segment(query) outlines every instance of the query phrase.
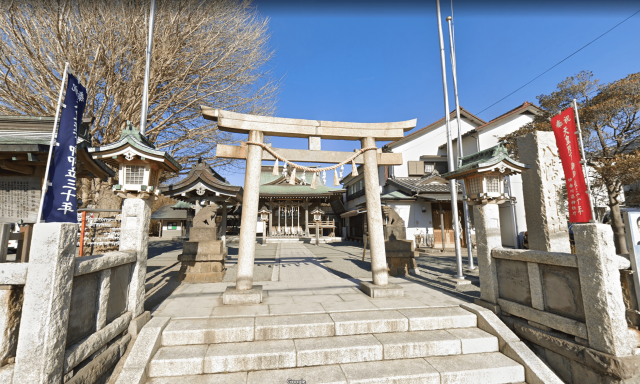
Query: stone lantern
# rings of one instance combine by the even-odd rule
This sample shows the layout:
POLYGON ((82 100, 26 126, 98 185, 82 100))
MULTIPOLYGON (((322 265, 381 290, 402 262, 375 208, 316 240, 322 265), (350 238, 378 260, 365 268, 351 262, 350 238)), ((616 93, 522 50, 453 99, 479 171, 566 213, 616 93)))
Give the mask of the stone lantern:
POLYGON ((266 233, 268 229, 267 223, 268 223, 270 215, 273 212, 270 210, 265 206, 263 206, 258 212, 263 223, 264 223, 263 232, 263 237, 262 246, 266 246, 266 233))
POLYGON ((318 207, 316 207, 311 213, 313 216, 313 220, 316 222, 318 222, 322 220, 322 216, 325 212, 318 207))
POLYGON ((113 186, 113 190, 119 197, 123 198, 120 244, 120 251, 135 251, 137 256, 136 262, 133 268, 131 284, 129 288, 129 311, 133 312, 134 317, 141 315, 144 309, 146 267, 147 263, 149 228, 151 214, 151 201, 156 199, 159 194, 158 183, 162 172, 176 173, 181 170, 181 166, 166 152, 159 150, 128 121, 126 126, 123 130, 118 141, 103 146, 87 148, 93 159, 99 159, 119 169, 119 184, 113 186))
POLYGON ((122 198, 134 198, 155 200, 160 192, 158 188, 159 180, 162 172, 176 173, 181 170, 181 166, 166 152, 158 150, 128 121, 126 126, 117 142, 98 147, 89 148, 89 152, 94 159, 100 159, 109 164, 118 168, 118 176, 119 184, 112 186, 115 193, 122 198))
POLYGON ((325 212, 318 207, 320 206, 318 206, 310 213, 313 215, 313 219, 315 223, 315 229, 316 245, 318 246, 320 243, 320 236, 321 224, 322 216, 325 212))
POLYGON ((495 312, 497 311, 497 286, 493 275, 496 271, 496 265, 491 256, 491 250, 502 246, 500 226, 500 217, 498 205, 506 201, 508 197, 504 192, 504 176, 518 174, 530 167, 510 158, 507 149, 500 144, 471 155, 463 157, 461 166, 457 170, 441 175, 447 179, 455 179, 464 181, 467 194, 464 198, 474 206, 474 222, 476 229, 477 254, 481 291, 480 300, 495 312))
POLYGON ((509 157, 507 149, 503 145, 498 145, 479 152, 462 158, 462 165, 457 170, 441 175, 447 179, 456 179, 465 182, 467 196, 463 197, 471 204, 501 203, 510 198, 504 191, 504 179, 506 175, 517 174, 530 167, 514 160, 509 157))

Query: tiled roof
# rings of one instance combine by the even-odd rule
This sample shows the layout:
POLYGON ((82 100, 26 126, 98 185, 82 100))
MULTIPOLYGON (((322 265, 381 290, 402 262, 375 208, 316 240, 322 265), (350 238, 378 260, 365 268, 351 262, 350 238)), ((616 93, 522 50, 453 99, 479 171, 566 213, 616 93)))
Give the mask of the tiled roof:
POLYGON ((205 162, 201 157, 196 164, 192 166, 186 177, 169 186, 161 186, 160 189, 165 193, 172 196, 183 190, 199 183, 231 193, 243 193, 243 187, 230 185, 229 183, 210 167, 205 162))
POLYGON ((380 196, 381 200, 412 200, 415 198, 414 197, 402 191, 397 190, 380 196))
POLYGON ((475 129, 477 130, 481 130, 490 125, 494 123, 507 117, 522 111, 527 108, 532 107, 538 110, 542 111, 541 109, 531 102, 525 101, 523 104, 499 116, 480 126, 475 129))
MULTIPOLYGON (((387 147, 392 148, 406 141, 410 138, 414 136, 425 132, 445 122, 445 118, 443 117, 437 121, 427 126, 409 134, 403 138, 390 143, 384 146, 387 147)), ((485 121, 474 115, 464 108, 460 107, 462 117, 466 116, 468 118, 473 121, 481 125, 486 125, 485 121)), ((456 115, 456 110, 454 109, 450 114, 450 119, 453 119, 456 115)))
POLYGON ((186 220, 187 216, 186 210, 182 209, 174 209, 172 206, 169 205, 162 207, 157 210, 152 214, 151 219, 156 220, 186 220))
POLYGON ((296 170, 296 185, 292 185, 288 183, 289 177, 285 178, 282 177, 282 166, 279 170, 279 175, 272 175, 272 166, 263 166, 260 181, 260 195, 268 195, 307 196, 330 195, 342 194, 345 190, 338 188, 334 188, 323 185, 320 177, 317 176, 316 183, 316 189, 311 189, 310 185, 312 181, 313 174, 310 172, 305 173, 306 185, 299 184, 302 179, 302 172, 296 170))
MULTIPOLYGON (((449 193, 450 190, 448 182, 443 183, 435 180, 441 178, 439 175, 433 174, 422 177, 396 177, 387 179, 387 183, 391 184, 406 190, 412 193, 449 193)), ((457 188, 460 192, 460 187, 457 188)))
POLYGON ((520 170, 529 168, 530 166, 518 162, 510 158, 507 149, 500 144, 479 152, 461 158, 462 163, 461 167, 454 171, 444 174, 443 177, 452 178, 470 173, 476 169, 492 167, 502 162, 509 166, 513 167, 520 170))
MULTIPOLYGON (((166 152, 159 150, 143 135, 132 125, 130 121, 127 121, 127 125, 121 132, 119 140, 116 142, 97 147, 92 147, 88 149, 90 153, 96 153, 114 150, 124 147, 128 145, 142 152, 161 157, 173 166, 176 172, 182 169, 182 166, 172 157, 166 152)), ((105 162, 117 163, 117 161, 112 161, 109 159, 105 162)))

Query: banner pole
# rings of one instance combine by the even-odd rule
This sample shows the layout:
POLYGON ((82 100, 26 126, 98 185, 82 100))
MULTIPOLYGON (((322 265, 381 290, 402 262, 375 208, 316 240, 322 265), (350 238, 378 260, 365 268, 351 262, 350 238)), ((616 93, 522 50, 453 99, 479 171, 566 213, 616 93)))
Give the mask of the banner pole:
MULTIPOLYGON (((441 19, 440 0, 436 0, 437 14, 437 22, 439 38, 439 43, 442 74, 443 91, 444 95, 445 118, 445 122, 447 141, 447 151, 448 169, 450 173, 456 170, 455 166, 451 135, 450 118, 448 95, 447 91, 446 72, 445 56, 443 35, 441 19)), ((463 262, 460 248, 461 244, 460 239, 460 229, 458 225, 457 183, 455 179, 449 179, 451 204, 452 218, 452 226, 454 230, 454 240, 457 269, 456 274, 453 278, 460 279, 465 279, 462 266, 463 262)), ((444 229, 444 223, 441 223, 444 229)), ((443 249, 445 245, 443 242, 443 249)))
POLYGON ((42 187, 40 204, 38 213, 36 223, 40 223, 41 219, 44 201, 47 189, 48 189, 48 178, 50 167, 52 154, 57 134, 58 122, 60 110, 62 102, 62 98, 68 71, 69 69, 69 64, 70 63, 66 62, 59 94, 54 123, 50 142, 50 146, 48 156, 42 187))
POLYGON ((576 99, 573 99, 573 104, 575 115, 577 127, 577 131, 579 139, 580 148, 582 157, 581 162, 582 165, 588 192, 590 204, 592 218, 590 222, 596 222, 596 218, 594 206, 594 199, 592 193, 588 171, 587 167, 583 141, 578 111, 577 107, 577 103, 576 99))
MULTIPOLYGON (((460 108, 458 96, 456 62, 453 29, 453 21, 451 15, 445 19, 448 21, 450 44, 450 55, 451 59, 453 84, 456 107, 457 135, 457 142, 458 156, 456 169, 460 168, 462 164, 463 151, 462 146, 462 141, 460 108)), ((465 198, 463 200, 463 207, 464 229, 466 240, 468 259, 468 269, 473 270, 477 269, 474 265, 472 248, 470 242, 469 214, 468 203, 465 198)), ((466 197, 466 187, 464 182, 461 182, 463 197, 466 197)))
POLYGON ((150 9, 149 28, 146 55, 146 60, 143 95, 141 110, 140 133, 145 136, 148 110, 148 101, 149 85, 150 69, 152 54, 154 26, 155 14, 155 0, 151 0, 150 9))

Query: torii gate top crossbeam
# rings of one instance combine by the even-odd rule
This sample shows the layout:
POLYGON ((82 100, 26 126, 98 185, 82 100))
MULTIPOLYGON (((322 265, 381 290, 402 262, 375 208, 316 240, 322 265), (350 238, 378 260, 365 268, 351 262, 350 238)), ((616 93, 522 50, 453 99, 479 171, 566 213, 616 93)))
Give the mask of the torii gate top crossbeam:
POLYGON ((233 112, 201 106, 202 113, 204 118, 218 122, 218 128, 222 131, 241 133, 249 133, 249 131, 261 131, 264 135, 273 136, 296 137, 307 138, 312 136, 327 139, 352 140, 359 140, 365 137, 371 137, 377 140, 387 141, 400 139, 404 137, 404 132, 415 128, 417 119, 398 122, 380 123, 359 123, 323 121, 260 116, 233 112))

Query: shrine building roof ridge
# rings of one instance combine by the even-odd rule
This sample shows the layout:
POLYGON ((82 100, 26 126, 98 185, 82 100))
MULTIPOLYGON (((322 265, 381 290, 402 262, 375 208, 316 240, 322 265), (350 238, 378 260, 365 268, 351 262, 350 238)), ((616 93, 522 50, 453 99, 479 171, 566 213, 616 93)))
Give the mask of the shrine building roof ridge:
POLYGON ((237 192, 241 192, 243 188, 239 186, 235 186, 230 184, 209 166, 207 164, 202 158, 199 158, 197 163, 190 169, 186 177, 170 185, 160 187, 162 192, 175 191, 187 188, 201 182, 206 185, 207 183, 211 187, 235 193, 237 192))

